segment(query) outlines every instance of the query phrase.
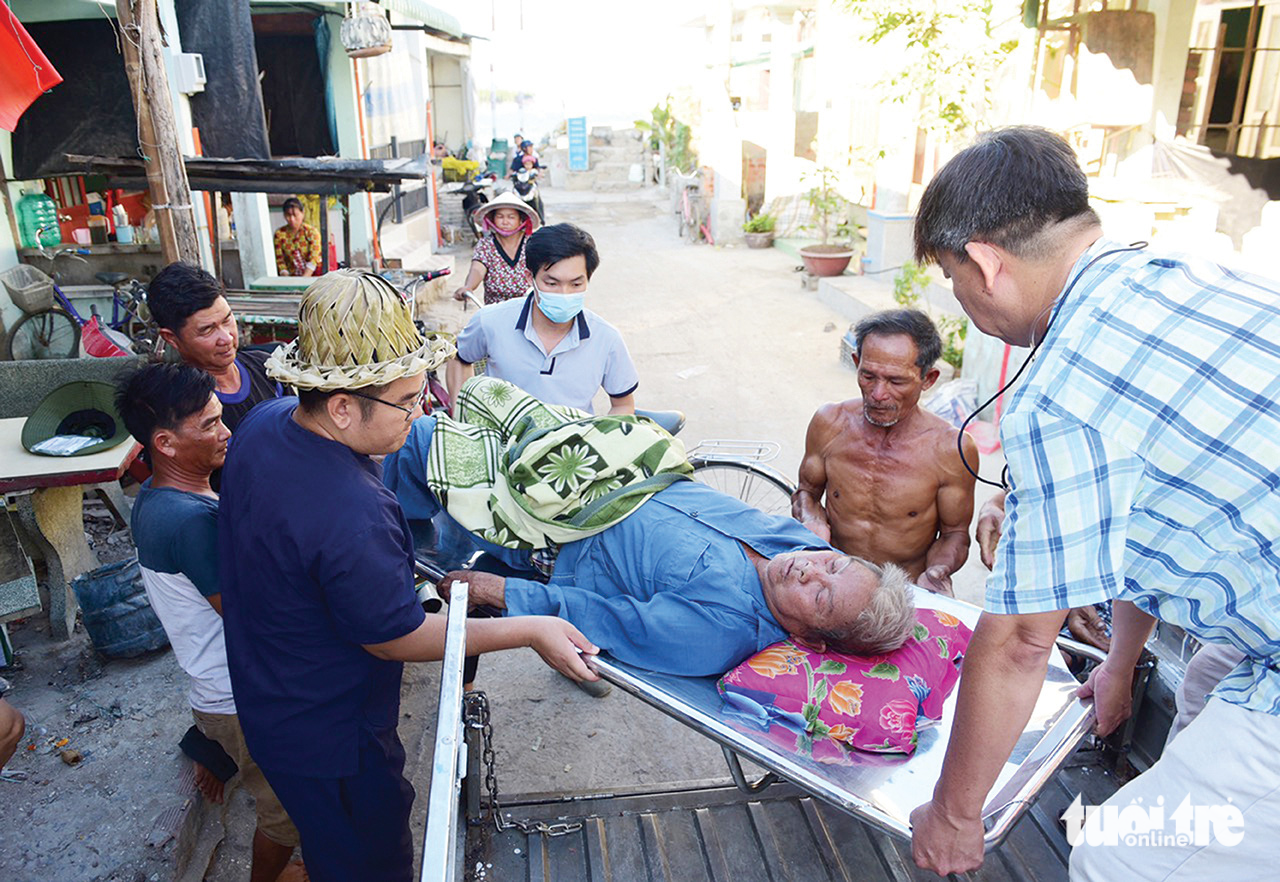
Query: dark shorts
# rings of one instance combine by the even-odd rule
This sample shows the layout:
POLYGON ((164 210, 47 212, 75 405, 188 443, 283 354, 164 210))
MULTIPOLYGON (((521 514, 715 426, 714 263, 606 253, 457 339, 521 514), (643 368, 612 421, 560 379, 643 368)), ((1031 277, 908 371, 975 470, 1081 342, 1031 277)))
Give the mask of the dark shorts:
POLYGON ((394 729, 360 732, 359 773, 346 778, 313 778, 264 769, 266 777, 300 833, 303 859, 312 882, 412 882, 413 848, 408 822, 415 792, 403 775, 405 752, 394 729))

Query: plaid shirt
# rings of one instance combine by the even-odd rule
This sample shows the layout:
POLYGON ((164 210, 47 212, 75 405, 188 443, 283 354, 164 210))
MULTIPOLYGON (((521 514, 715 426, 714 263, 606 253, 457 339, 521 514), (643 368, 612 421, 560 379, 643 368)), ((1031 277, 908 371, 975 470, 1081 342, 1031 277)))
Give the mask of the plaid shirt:
MULTIPOLYGON (((1280 284, 1191 258, 1137 251, 1107 256, 1086 270, 1064 302, 1041 349, 1002 420, 1001 430, 1012 486, 1000 552, 987 586, 987 608, 997 613, 1028 613, 1076 607, 1112 598, 1124 600, 1207 641, 1232 644, 1251 656, 1214 693, 1247 708, 1280 715, 1280 354, 1280 284)), ((1101 240, 1076 262, 1071 279, 1093 258, 1119 245, 1101 240)))

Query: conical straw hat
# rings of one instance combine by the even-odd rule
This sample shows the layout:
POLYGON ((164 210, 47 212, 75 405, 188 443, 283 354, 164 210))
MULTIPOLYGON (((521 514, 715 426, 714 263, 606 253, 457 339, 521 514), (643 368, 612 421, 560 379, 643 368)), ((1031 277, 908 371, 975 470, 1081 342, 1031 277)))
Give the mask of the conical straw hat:
POLYGON ((386 384, 400 378, 432 370, 452 357, 456 348, 447 338, 433 333, 424 338, 414 325, 410 306, 405 297, 385 279, 368 270, 344 269, 325 274, 307 288, 299 307, 298 339, 275 350, 265 364, 270 377, 299 389, 331 391, 386 384))
POLYGON ((536 231, 541 225, 541 220, 537 213, 530 205, 513 193, 509 191, 498 195, 492 200, 476 208, 473 213, 477 224, 481 223, 485 217, 501 208, 512 208, 519 212, 531 221, 532 230, 536 231))

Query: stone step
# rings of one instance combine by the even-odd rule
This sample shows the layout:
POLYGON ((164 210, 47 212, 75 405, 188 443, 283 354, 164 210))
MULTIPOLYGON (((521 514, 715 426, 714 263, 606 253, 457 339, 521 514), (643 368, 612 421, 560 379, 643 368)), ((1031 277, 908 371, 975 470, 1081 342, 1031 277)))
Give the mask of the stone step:
POLYGON ((612 180, 606 181, 598 180, 592 189, 596 192, 610 192, 629 191, 642 189, 644 185, 640 182, 622 181, 612 180))

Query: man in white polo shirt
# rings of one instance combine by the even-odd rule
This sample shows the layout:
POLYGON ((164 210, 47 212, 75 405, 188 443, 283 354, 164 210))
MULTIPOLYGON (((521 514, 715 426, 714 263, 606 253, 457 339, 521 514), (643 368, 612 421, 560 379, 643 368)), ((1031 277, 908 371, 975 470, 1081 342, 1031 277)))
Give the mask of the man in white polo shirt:
POLYGON ((583 305, 589 280, 600 262, 593 237, 573 224, 563 223, 539 229, 527 240, 526 263, 535 283, 527 297, 485 307, 474 316, 457 338, 457 356, 447 365, 446 380, 451 399, 474 372, 472 365, 487 358, 487 373, 514 384, 544 402, 570 406, 592 413, 592 399, 601 387, 610 396, 610 414, 633 414, 638 375, 619 331, 583 305))

